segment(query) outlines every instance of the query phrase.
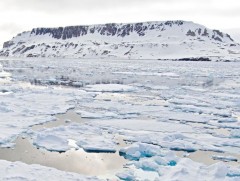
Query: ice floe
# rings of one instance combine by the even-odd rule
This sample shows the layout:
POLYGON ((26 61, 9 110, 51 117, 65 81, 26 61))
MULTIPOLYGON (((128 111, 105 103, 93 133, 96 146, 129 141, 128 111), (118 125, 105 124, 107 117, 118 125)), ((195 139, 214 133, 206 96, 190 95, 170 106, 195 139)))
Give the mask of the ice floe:
POLYGON ((53 168, 41 166, 42 165, 31 165, 25 164, 21 162, 10 162, 2 160, 0 160, 0 180, 7 180, 16 181, 31 180, 40 181, 44 180, 47 181, 51 181, 55 180, 62 181, 68 180, 75 181, 84 180, 95 181, 100 180, 95 177, 90 177, 74 173, 61 171, 53 168))
POLYGON ((117 144, 113 134, 108 133, 108 131, 103 129, 99 127, 94 127, 93 125, 83 124, 71 123, 66 126, 61 126, 53 128, 47 128, 31 133, 33 138, 33 143, 38 147, 46 149, 50 151, 56 151, 60 152, 70 150, 71 146, 68 141, 69 139, 74 140, 77 146, 82 148, 86 151, 91 152, 115 152, 116 150, 117 144))

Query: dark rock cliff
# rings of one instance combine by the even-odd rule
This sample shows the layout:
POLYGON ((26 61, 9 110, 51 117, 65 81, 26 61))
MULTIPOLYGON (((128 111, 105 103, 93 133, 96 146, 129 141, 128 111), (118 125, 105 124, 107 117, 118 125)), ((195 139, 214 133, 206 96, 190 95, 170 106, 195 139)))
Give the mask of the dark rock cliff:
POLYGON ((170 26, 177 25, 179 26, 183 24, 183 21, 167 21, 164 23, 144 23, 122 24, 116 24, 114 23, 101 25, 79 26, 73 26, 54 28, 36 28, 31 31, 31 35, 43 35, 48 34, 52 37, 58 39, 63 39, 63 40, 86 35, 89 33, 91 34, 95 34, 97 33, 101 35, 113 36, 117 36, 124 37, 131 34, 131 33, 135 32, 140 36, 144 36, 147 30, 160 29, 164 30, 164 26, 170 26))

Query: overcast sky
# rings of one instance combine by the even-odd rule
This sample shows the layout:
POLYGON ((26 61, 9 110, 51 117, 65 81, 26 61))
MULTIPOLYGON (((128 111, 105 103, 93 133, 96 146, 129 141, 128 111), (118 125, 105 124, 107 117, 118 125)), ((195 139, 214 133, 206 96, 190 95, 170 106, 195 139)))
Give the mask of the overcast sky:
POLYGON ((73 25, 91 24, 128 22, 153 21, 176 20, 186 20, 195 22, 206 26, 213 29, 218 29, 222 30, 227 29, 240 29, 240 0, 0 0, 0 47, 2 43, 10 39, 18 33, 30 30, 36 27, 53 27, 73 25))

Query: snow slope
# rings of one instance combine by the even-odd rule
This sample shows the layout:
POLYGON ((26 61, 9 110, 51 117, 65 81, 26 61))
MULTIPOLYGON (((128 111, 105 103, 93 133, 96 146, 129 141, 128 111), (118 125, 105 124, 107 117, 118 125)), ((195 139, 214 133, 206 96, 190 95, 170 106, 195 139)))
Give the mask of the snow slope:
POLYGON ((109 58, 144 59, 174 59, 190 57, 205 57, 218 56, 233 59, 240 57, 239 45, 228 35, 217 30, 211 30, 201 25, 186 21, 165 21, 163 22, 150 22, 126 24, 113 24, 82 26, 76 26, 53 28, 36 28, 31 31, 23 32, 4 44, 3 48, 0 52, 0 56, 21 57, 57 57, 80 58, 109 58))

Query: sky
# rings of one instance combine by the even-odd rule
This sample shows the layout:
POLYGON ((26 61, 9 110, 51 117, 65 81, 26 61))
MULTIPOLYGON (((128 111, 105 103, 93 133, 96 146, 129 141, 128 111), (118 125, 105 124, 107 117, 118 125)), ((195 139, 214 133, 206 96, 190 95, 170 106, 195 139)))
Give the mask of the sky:
POLYGON ((181 20, 192 21, 204 25, 209 28, 214 29, 219 29, 223 31, 234 30, 235 32, 239 30, 240 31, 240 0, 0 0, 0 46, 2 47, 3 42, 10 40, 14 36, 21 32, 30 30, 37 27, 54 27, 74 25, 103 24, 101 23, 126 23, 133 22, 154 21, 177 20, 181 20))

